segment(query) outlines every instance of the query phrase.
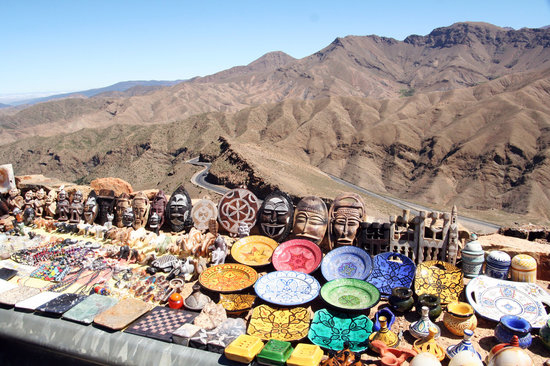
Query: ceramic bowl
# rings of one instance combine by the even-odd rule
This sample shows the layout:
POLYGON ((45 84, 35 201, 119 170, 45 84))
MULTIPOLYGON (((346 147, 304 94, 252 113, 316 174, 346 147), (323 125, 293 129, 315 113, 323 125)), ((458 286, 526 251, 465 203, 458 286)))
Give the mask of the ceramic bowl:
POLYGON ((380 293, 376 287, 369 283, 361 280, 349 278, 341 278, 326 283, 321 289, 321 296, 328 304, 340 309, 347 310, 364 310, 369 309, 378 303, 380 299, 380 293))

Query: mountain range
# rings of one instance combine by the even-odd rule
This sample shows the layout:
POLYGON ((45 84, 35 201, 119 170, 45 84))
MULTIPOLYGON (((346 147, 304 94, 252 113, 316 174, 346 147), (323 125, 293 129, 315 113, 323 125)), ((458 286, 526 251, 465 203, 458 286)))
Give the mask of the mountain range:
POLYGON ((3 109, 0 118, 0 154, 15 166, 17 174, 39 173, 84 183, 97 176, 116 175, 131 182, 136 188, 169 187, 177 183, 184 159, 201 154, 212 160, 212 179, 229 184, 247 183, 261 191, 262 187, 277 188, 300 194, 295 187, 319 189, 323 184, 302 172, 330 173, 369 189, 448 209, 451 204, 491 216, 493 211, 502 212, 498 220, 503 220, 507 214, 534 221, 548 221, 550 217, 550 168, 549 164, 550 124, 550 29, 506 29, 483 23, 458 23, 437 29, 425 36, 411 35, 403 41, 373 35, 338 38, 319 52, 297 60, 282 52, 272 52, 251 63, 143 93, 128 91, 44 102, 19 110, 3 109))

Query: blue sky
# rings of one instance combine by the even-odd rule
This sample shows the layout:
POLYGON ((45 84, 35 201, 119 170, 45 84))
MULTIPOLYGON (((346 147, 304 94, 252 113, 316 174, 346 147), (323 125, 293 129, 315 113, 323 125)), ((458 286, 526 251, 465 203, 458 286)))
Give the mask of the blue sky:
POLYGON ((3 0, 0 6, 0 103, 7 95, 44 92, 65 92, 101 87, 128 80, 175 80, 207 75, 238 65, 246 65, 269 51, 283 51, 296 58, 305 57, 325 47, 337 37, 375 34, 402 40, 410 34, 426 35, 436 27, 447 26, 460 21, 479 21, 516 28, 550 26, 550 0, 496 1, 489 0, 387 1, 312 1, 306 0, 280 1, 191 1, 89 0, 51 1, 3 0))

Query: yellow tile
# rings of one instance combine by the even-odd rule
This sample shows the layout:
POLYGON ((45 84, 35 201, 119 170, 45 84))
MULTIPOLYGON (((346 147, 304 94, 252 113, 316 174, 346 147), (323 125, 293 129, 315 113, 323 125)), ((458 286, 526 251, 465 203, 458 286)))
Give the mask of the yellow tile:
POLYGON ((240 336, 228 345, 225 349, 225 355, 228 359, 239 362, 249 364, 262 349, 264 345, 260 338, 244 334, 241 334, 240 336))
POLYGON ((323 355, 323 351, 319 346, 315 345, 301 343, 296 346, 294 351, 291 355, 287 362, 287 366, 315 366, 319 365, 323 355))

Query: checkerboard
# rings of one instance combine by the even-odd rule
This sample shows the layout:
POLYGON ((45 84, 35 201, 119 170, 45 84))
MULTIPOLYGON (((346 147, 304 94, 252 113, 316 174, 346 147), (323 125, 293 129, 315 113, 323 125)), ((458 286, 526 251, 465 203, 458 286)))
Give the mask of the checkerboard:
POLYGON ((128 333, 148 337, 168 342, 172 342, 172 333, 184 324, 193 322, 198 313, 187 311, 185 310, 173 309, 166 307, 158 306, 130 325, 124 332, 128 333))

